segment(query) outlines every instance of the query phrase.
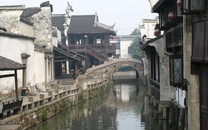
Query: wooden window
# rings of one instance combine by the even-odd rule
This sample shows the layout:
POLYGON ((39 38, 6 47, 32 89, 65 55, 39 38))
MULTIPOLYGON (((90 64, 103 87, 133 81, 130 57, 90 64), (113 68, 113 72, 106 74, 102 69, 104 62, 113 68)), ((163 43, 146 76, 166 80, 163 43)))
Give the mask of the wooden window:
POLYGON ((208 20, 206 20, 205 23, 205 31, 204 38, 205 36, 204 42, 204 44, 205 48, 204 46, 205 55, 204 59, 206 63, 208 60, 208 20))
POLYGON ((183 14, 191 14, 198 13, 206 10, 205 9, 206 0, 183 0, 182 8, 183 14))
POLYGON ((194 61, 202 61, 204 57, 204 29, 205 31, 204 26, 204 22, 197 22, 199 23, 195 23, 193 26, 193 44, 192 59, 194 61))
POLYGON ((94 44, 94 36, 89 36, 89 44, 94 44))
POLYGON ((181 7, 179 6, 177 6, 177 2, 172 0, 163 1, 162 5, 159 8, 158 6, 159 10, 158 8, 157 10, 159 14, 160 26, 161 30, 167 30, 172 27, 176 25, 177 25, 178 22, 182 22, 182 16, 181 7))
POLYGON ((200 70, 200 76, 199 74, 200 78, 199 78, 200 80, 200 106, 201 122, 201 130, 207 130, 208 128, 208 69, 207 65, 201 65, 203 66, 199 66, 200 70))
POLYGON ((166 36, 166 45, 167 51, 169 51, 168 49, 170 48, 182 46, 183 44, 183 26, 184 25, 180 24, 179 25, 171 30, 167 31, 166 36))
POLYGON ((170 85, 173 85, 175 87, 180 87, 182 86, 183 76, 183 70, 182 66, 183 68, 182 56, 178 56, 174 55, 176 56, 170 56, 169 59, 170 60, 169 65, 170 71, 169 69, 170 73, 170 85))
POLYGON ((160 82, 160 70, 159 57, 157 52, 153 51, 151 53, 151 79, 155 80, 159 82, 160 82))
POLYGON ((204 113, 201 113, 201 130, 207 130, 208 128, 208 115, 204 113))
POLYGON ((193 31, 192 36, 193 34, 192 39, 193 37, 192 42, 193 42, 192 47, 192 61, 195 62, 208 62, 208 20, 206 19, 204 20, 200 20, 196 22, 193 23, 193 31))
POLYGON ((64 62, 62 62, 61 66, 62 64, 62 73, 66 73, 66 63, 64 62))
POLYGON ((155 61, 154 54, 156 53, 152 52, 151 53, 151 79, 154 79, 154 81, 156 76, 155 75, 155 61))
POLYGON ((96 41, 97 44, 101 44, 101 39, 99 38, 97 38, 96 41))
POLYGON ((76 43, 76 39, 75 36, 71 36, 69 40, 70 40, 70 43, 74 45, 76 43))
POLYGON ((98 35, 96 37, 96 44, 100 44, 103 43, 103 39, 102 36, 98 35))
POLYGON ((162 12, 158 13, 161 14, 159 16, 161 28, 162 28, 166 25, 167 21, 168 17, 167 19, 168 15, 169 14, 165 13, 164 9, 160 11, 162 12))
POLYGON ((177 17, 182 17, 182 11, 181 8, 182 10, 181 6, 178 6, 177 4, 176 9, 176 13, 177 17))

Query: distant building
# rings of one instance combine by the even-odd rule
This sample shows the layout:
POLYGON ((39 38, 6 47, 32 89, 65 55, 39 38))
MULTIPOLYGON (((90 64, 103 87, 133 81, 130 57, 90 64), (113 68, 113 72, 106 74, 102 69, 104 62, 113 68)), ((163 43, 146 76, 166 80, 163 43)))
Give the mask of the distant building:
POLYGON ((158 24, 158 18, 154 19, 144 19, 142 20, 143 24, 144 25, 140 25, 139 28, 139 29, 141 33, 141 37, 145 36, 146 39, 150 39, 155 38, 154 32, 156 24, 158 24))
MULTIPOLYGON (((83 68, 86 69, 94 65, 98 65, 103 63, 105 61, 110 57, 114 55, 115 55, 115 46, 112 44, 110 44, 110 39, 114 37, 117 33, 113 30, 114 26, 108 26, 103 24, 99 22, 97 14, 93 15, 72 15, 54 14, 52 18, 53 20, 53 26, 57 26, 57 27, 61 32, 61 44, 57 45, 59 46, 63 46, 75 53, 79 53, 74 56, 80 56, 82 57, 81 64, 76 62, 76 61, 68 63, 65 64, 66 72, 68 69, 68 73, 72 73, 72 72, 76 71, 76 73, 83 70, 83 68)), ((72 9, 71 11, 68 12, 72 12, 72 9)))
POLYGON ((72 7, 68 2, 68 6, 66 8, 66 13, 64 14, 53 14, 52 17, 52 23, 53 29, 52 34, 53 38, 53 50, 54 54, 55 70, 55 78, 75 78, 79 75, 80 71, 82 74, 85 70, 85 62, 87 59, 87 57, 76 52, 70 49, 69 46, 68 29, 69 29, 72 17, 72 13, 73 11, 72 7))
POLYGON ((119 35, 114 38, 116 39, 111 39, 110 43, 111 41, 111 43, 116 45, 116 53, 115 58, 131 58, 131 56, 129 48, 133 42, 134 40, 137 36, 138 35, 119 35))
POLYGON ((83 72, 83 70, 86 68, 81 64, 85 61, 86 57, 69 49, 68 42, 68 36, 67 32, 70 25, 71 17, 71 12, 73 11, 72 7, 68 4, 68 5, 66 8, 66 14, 53 14, 52 17, 52 39, 54 56, 55 68, 55 78, 76 78, 80 71, 83 72))

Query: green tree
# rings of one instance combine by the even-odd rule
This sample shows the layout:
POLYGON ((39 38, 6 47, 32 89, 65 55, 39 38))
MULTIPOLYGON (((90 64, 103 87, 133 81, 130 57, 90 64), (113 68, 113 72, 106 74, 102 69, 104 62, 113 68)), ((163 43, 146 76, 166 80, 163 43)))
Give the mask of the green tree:
POLYGON ((134 30, 130 35, 141 35, 140 30, 136 28, 134 30))
POLYGON ((137 35, 132 43, 129 48, 129 51, 132 56, 132 58, 139 59, 144 56, 142 55, 144 54, 142 50, 140 49, 139 44, 141 38, 141 34, 139 29, 134 29, 134 30, 131 35, 137 35))

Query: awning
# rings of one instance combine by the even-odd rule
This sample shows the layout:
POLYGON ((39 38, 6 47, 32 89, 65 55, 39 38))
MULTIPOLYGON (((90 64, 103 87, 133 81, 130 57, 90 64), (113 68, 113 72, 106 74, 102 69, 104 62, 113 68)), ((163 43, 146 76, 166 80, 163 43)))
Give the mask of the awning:
POLYGON ((69 53, 68 53, 65 51, 59 48, 54 46, 53 49, 54 53, 58 53, 65 56, 66 58, 73 59, 77 61, 81 61, 81 58, 75 54, 69 53))
POLYGON ((14 61, 1 56, 0 57, 0 71, 7 71, 9 70, 14 71, 14 74, 10 74, 0 75, 0 78, 14 77, 13 76, 15 77, 15 88, 16 98, 18 98, 18 85, 17 74, 17 70, 24 69, 26 68, 26 66, 21 64, 14 61))
POLYGON ((0 69, 1 71, 14 70, 25 69, 26 67, 26 66, 11 60, 4 57, 0 56, 0 69))

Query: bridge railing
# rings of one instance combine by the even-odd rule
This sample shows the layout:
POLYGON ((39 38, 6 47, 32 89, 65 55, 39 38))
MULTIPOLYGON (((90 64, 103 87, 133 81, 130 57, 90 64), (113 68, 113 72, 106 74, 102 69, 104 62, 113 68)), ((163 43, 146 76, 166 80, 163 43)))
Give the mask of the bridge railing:
POLYGON ((83 90, 85 90, 94 89, 102 86, 108 83, 108 80, 106 79, 102 79, 100 80, 85 82, 83 85, 83 90))
POLYGON ((104 62, 105 63, 97 66, 95 66, 93 67, 88 69, 87 72, 91 72, 95 70, 103 68, 107 66, 109 66, 113 64, 115 64, 119 62, 132 62, 136 64, 141 64, 143 63, 139 60, 131 58, 118 58, 120 59, 116 59, 112 61, 108 61, 104 62))

